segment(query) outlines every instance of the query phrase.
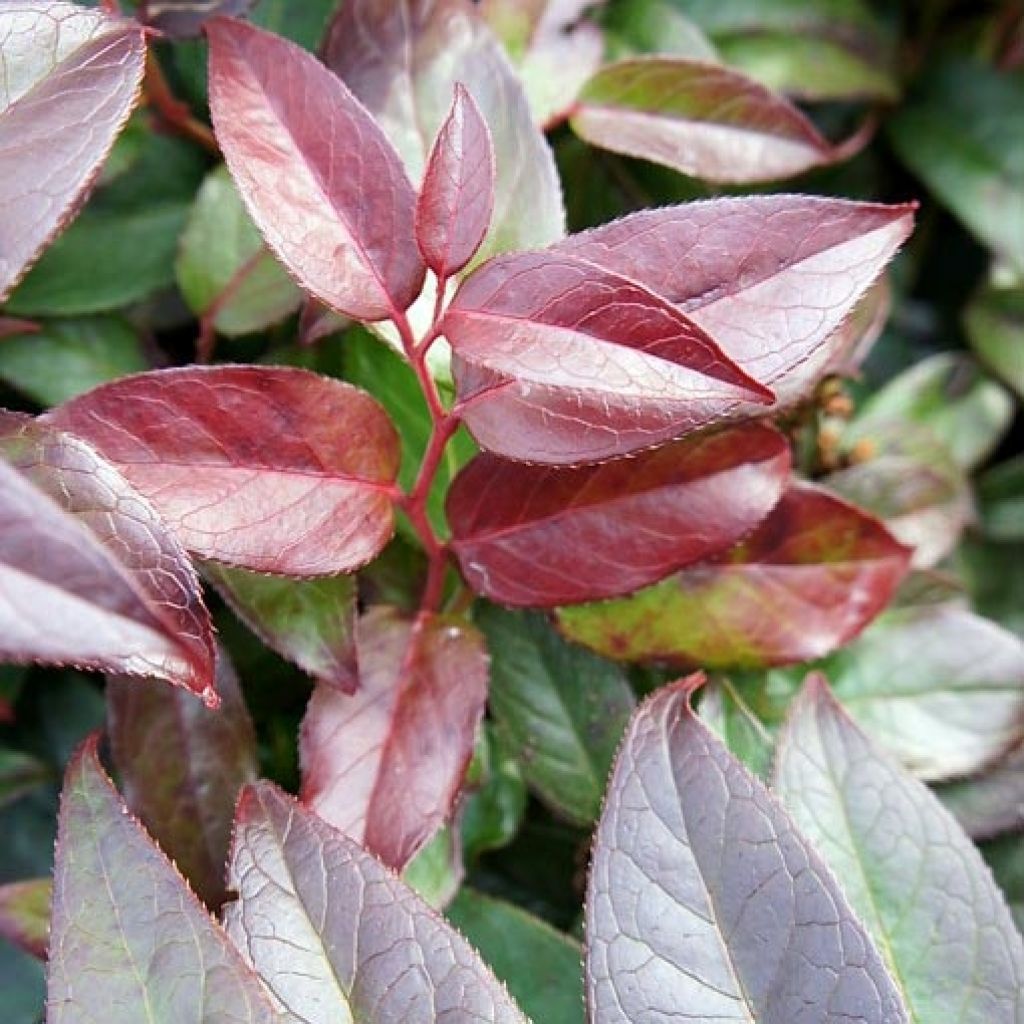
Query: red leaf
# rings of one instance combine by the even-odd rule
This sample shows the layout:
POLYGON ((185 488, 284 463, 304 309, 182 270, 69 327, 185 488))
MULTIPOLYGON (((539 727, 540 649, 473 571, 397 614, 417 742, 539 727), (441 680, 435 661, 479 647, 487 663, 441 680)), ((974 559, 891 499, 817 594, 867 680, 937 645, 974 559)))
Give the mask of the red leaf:
POLYGON ((637 213, 558 243, 555 250, 588 260, 639 282, 677 306, 717 342, 730 359, 775 391, 778 405, 788 405, 805 397, 847 342, 847 334, 839 329, 913 228, 913 206, 887 206, 805 196, 775 195, 745 198, 726 198, 637 213))
POLYGON ((751 531, 777 504, 789 474, 790 456, 786 438, 768 426, 750 425, 663 446, 633 458, 573 469, 526 466, 485 454, 472 461, 456 478, 449 493, 447 511, 453 534, 453 548, 469 583, 488 598, 509 605, 555 606, 627 594, 687 565, 720 553, 751 531))
POLYGON ((452 109, 438 135, 430 154, 416 211, 417 240, 425 262, 442 279, 458 272, 472 259, 487 233, 494 204, 495 174, 495 157, 489 130, 474 100, 462 85, 457 84, 452 109))
POLYGON ((413 302, 422 285, 424 270, 414 241, 414 192, 397 153, 376 122, 340 80, 299 46, 241 22, 215 17, 205 27, 210 43, 210 104, 217 138, 249 213, 276 254, 306 290, 344 314, 367 321, 390 318, 413 302))
POLYGON ((392 489, 400 457, 398 438, 385 412, 374 399, 355 387, 297 369, 278 367, 216 366, 193 367, 132 375, 102 386, 49 412, 45 419, 94 443, 154 504, 187 548, 201 556, 244 568, 292 576, 328 575, 357 569, 380 551, 393 532, 392 489))
POLYGON ((145 42, 141 26, 128 19, 117 19, 67 3, 18 0, 0 6, 0 301, 4 300, 32 262, 74 214, 139 96, 145 57, 145 42))
POLYGON ((320 816, 370 850, 396 870, 400 870, 448 817, 470 758, 486 698, 488 663, 483 639, 475 629, 453 619, 430 617, 415 627, 393 610, 382 607, 371 609, 357 626, 361 686, 353 697, 321 685, 314 693, 301 732, 300 747, 303 770, 302 799, 320 816))
POLYGON ((212 631, 195 574, 188 558, 142 495, 135 492, 124 478, 84 442, 29 419, 2 413, 0 417, 0 656, 11 661, 68 664, 133 675, 162 678, 186 687, 214 704, 212 631))
POLYGON ((601 460, 650 446, 721 420, 739 408, 743 399, 769 401, 773 394, 728 359, 708 335, 663 299, 632 280, 572 256, 543 252, 498 257, 465 280, 444 317, 443 328, 456 356, 454 370, 468 425, 479 442, 494 453, 526 461, 564 463, 601 460))
POLYGON ((804 661, 824 656, 852 639, 885 607, 908 568, 910 551, 898 544, 877 520, 817 488, 802 484, 791 488, 762 526, 719 563, 691 568, 631 597, 602 604, 560 610, 559 623, 565 635, 605 655, 626 660, 662 659, 674 664, 729 668, 758 667, 804 661))

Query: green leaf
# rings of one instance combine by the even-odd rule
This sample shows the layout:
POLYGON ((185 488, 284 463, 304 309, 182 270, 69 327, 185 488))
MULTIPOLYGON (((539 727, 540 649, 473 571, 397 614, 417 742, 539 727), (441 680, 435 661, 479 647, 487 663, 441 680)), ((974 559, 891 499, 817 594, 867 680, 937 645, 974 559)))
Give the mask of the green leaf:
POLYGON ((301 4, 292 0, 259 0, 249 20, 269 30, 293 40, 309 50, 315 50, 320 42, 329 16, 337 7, 337 0, 302 0, 301 4))
POLYGON ((584 1007, 580 946, 567 936, 513 904, 489 896, 465 887, 447 910, 447 917, 481 954, 535 1024, 584 1024, 584 1007))
POLYGON ((52 884, 50 878, 41 878, 0 886, 0 935, 24 951, 40 959, 45 959, 47 951, 52 890, 52 884))
POLYGON ((977 611, 1024 638, 1024 543, 1005 544, 984 543, 969 538, 961 546, 956 555, 957 571, 970 592, 972 605, 977 611))
POLYGON ((1002 890, 1006 898, 1018 930, 1024 933, 1024 835, 1010 835, 981 846, 982 855, 993 871, 996 882, 1002 890))
POLYGON ((507 749, 508 744, 493 727, 486 722, 481 731, 466 778, 464 798, 459 818, 464 860, 472 866, 482 853, 502 848, 514 840, 527 808, 527 791, 518 762, 507 749))
POLYGON ((697 24, 684 14, 683 10, 669 0, 632 0, 632 2, 612 4, 603 21, 609 37, 610 56, 617 59, 637 53, 652 53, 669 54, 690 59, 714 62, 719 60, 718 52, 697 24))
POLYGON ((492 659, 489 704, 494 719, 518 761, 527 784, 555 811, 576 823, 587 826, 597 818, 614 754, 635 703, 622 669, 561 639, 541 614, 506 611, 495 606, 485 606, 476 617, 486 636, 492 659))
POLYGON ((1017 457, 993 467, 977 480, 977 494, 983 531, 990 538, 997 541, 1024 541, 1024 456, 1017 457))
POLYGON ((867 33, 877 31, 877 22, 866 0, 671 0, 676 6, 683 10, 708 33, 714 36, 744 32, 782 31, 798 34, 835 32, 846 36, 855 31, 867 33))
POLYGON ((464 875, 461 846, 458 829, 446 824, 435 835, 403 869, 402 880, 422 897, 429 904, 436 909, 442 909, 450 903, 458 891, 464 875))
POLYGON ((717 676, 709 679, 699 692, 698 715, 722 740, 729 751, 751 771, 762 778, 767 778, 770 769, 774 745, 774 739, 765 724, 757 717, 740 692, 726 676, 717 676))
POLYGON ((50 766, 36 757, 21 751, 0 747, 0 807, 16 800, 26 793, 45 783, 53 781, 54 776, 50 766))
POLYGON ((989 288, 981 291, 969 304, 964 314, 964 326, 972 348, 979 359, 1016 392, 1018 396, 1024 398, 1024 288, 989 288))

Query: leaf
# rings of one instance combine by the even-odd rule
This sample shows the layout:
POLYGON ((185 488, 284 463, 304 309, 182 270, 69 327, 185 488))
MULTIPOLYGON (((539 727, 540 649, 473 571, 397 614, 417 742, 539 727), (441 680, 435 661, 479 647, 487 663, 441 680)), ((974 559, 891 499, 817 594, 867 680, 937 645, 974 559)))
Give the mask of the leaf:
POLYGON ((360 688, 352 697, 320 685, 313 694, 300 734, 300 754, 303 771, 302 799, 314 812, 399 871, 447 819, 467 768, 487 697, 487 656, 482 636, 456 619, 433 616, 421 619, 416 627, 391 608, 370 608, 357 624, 357 646, 360 669, 360 688))
POLYGON ((596 461, 636 451, 739 414, 743 399, 759 411, 773 395, 725 356, 711 337, 663 299, 631 280, 572 256, 549 253, 525 253, 493 259, 462 285, 441 322, 456 357, 453 368, 466 423, 478 442, 496 454, 524 461, 563 464, 596 461))
POLYGON ((382 549, 393 531, 392 486, 398 467, 399 450, 396 432, 378 402, 354 387, 297 369, 244 366, 190 367, 129 376, 94 390, 50 412, 45 419, 88 440, 125 473, 131 483, 149 497, 185 546, 200 556, 242 568, 293 576, 329 575, 358 568, 382 549))
POLYGON ((642 53, 654 53, 714 62, 719 60, 717 50, 698 25, 671 0, 632 0, 628 5, 612 4, 602 19, 608 41, 609 57, 613 60, 642 53))
POLYGON ((588 826, 597 819, 614 754, 635 703, 628 681, 620 668, 562 640, 541 615, 507 612, 492 606, 483 606, 476 618, 488 641, 492 659, 489 708, 497 728, 517 760, 525 781, 553 811, 577 825, 588 826))
POLYGON ((215 17, 205 26, 210 45, 210 106, 217 138, 246 207, 269 245, 303 288, 340 312, 361 320, 379 320, 399 315, 420 292, 424 270, 412 236, 415 194, 399 158, 378 125, 342 82, 299 46, 241 22, 215 17))
POLYGON ((0 656, 10 661, 66 664, 164 679, 186 687, 215 705, 212 628, 191 563, 144 497, 84 442, 32 420, 0 412, 0 586, 4 599, 0 605, 0 656))
POLYGON ((504 848, 515 840, 526 813, 528 797, 520 766, 508 749, 509 743, 494 727, 485 722, 479 736, 474 756, 467 771, 464 796, 460 804, 458 817, 464 860, 472 869, 481 854, 504 848))
POLYGON ((1024 289, 1003 289, 991 288, 982 290, 967 306, 964 317, 964 325, 971 347, 981 362, 1015 391, 1018 397, 1024 398, 1024 289))
POLYGON ((636 713, 618 758, 596 839, 587 894, 587 998, 592 1024, 655 1022, 684 1011, 696 1019, 763 1022, 856 1020, 866 1024, 896 1024, 907 1020, 899 996, 876 949, 824 863, 763 785, 732 757, 688 707, 693 678, 662 689, 636 713))
POLYGON ((373 114, 397 148, 413 181, 421 180, 432 142, 447 114, 456 83, 461 83, 478 105, 493 138, 496 161, 496 193, 490 230, 477 256, 477 263, 497 253, 540 247, 564 235, 565 221, 560 184, 550 148, 541 132, 534 125, 522 85, 474 5, 464 0, 346 0, 332 21, 323 46, 325 63, 338 74, 373 114))
POLYGON ((482 454, 461 471, 448 493, 447 510, 453 533, 452 547, 469 584, 479 593, 501 604, 550 607, 629 593, 685 566, 721 553, 755 528, 779 501, 790 472, 790 452, 785 438, 769 426, 749 425, 672 443, 628 459, 579 468, 529 466, 482 454))
POLYGON ((1017 456, 988 470, 976 482, 983 530, 988 537, 998 541, 1024 541, 1024 456, 1017 456))
POLYGON ((777 790, 797 825, 817 847, 837 875, 851 903, 875 939, 903 997, 911 1020, 933 1024, 1010 1024, 1019 1020, 1024 1006, 1024 946, 1007 909, 976 849, 933 795, 875 747, 832 698, 822 677, 812 675, 794 706, 780 740, 775 772, 777 790), (968 956, 951 956, 951 950, 971 950, 968 956))
POLYGON ((241 787, 257 777, 256 737, 236 675, 224 649, 217 656, 217 688, 222 704, 213 712, 178 689, 149 686, 121 677, 107 678, 107 724, 113 757, 120 776, 126 804, 185 876, 197 894, 214 910, 225 899, 224 873, 235 803, 241 787))
POLYGON ((936 793, 942 802, 958 821, 967 834, 976 839, 985 839, 1007 832, 1024 830, 1024 742, 983 774, 937 786, 936 793))
POLYGON ((170 37, 177 39, 198 35, 201 31, 204 23, 211 17, 219 15, 244 15, 255 4, 255 0, 142 0, 140 14, 142 21, 170 37))
POLYGON ((446 912, 447 918, 469 941, 502 981, 530 1019, 547 1024, 584 1024, 584 1009, 581 970, 581 950, 577 942, 515 905, 464 887, 446 912))
POLYGON ((460 82, 456 87, 452 107, 430 152, 416 209, 416 231, 417 243, 426 265, 442 280, 462 270, 478 250, 488 230, 493 211, 496 167, 490 132, 478 106, 460 82))
POLYGON ((228 1021, 239 1024, 275 1024, 280 1021, 258 981, 170 863, 131 816, 99 764, 94 736, 78 751, 68 768, 59 821, 48 980, 47 1013, 48 1024, 73 1024, 85 1020, 102 1020, 110 1024, 136 1024, 144 1013, 151 1018, 177 1022, 228 1021))
POLYGON ((406 866, 401 875, 402 880, 434 909, 443 910, 451 901, 459 890, 465 875, 459 829, 450 824, 442 826, 406 866))
POLYGON ((744 198, 724 198, 637 213, 562 241, 556 248, 639 282, 675 305, 713 338, 731 360, 775 392, 777 409, 805 399, 846 343, 840 328, 913 228, 913 206, 887 206, 804 196, 775 195, 744 198))
POLYGON ((701 688, 698 709, 699 717, 722 741, 726 748, 751 772, 763 779, 768 778, 774 749, 774 738, 743 698, 741 694, 726 676, 713 677, 701 688))
POLYGON ((1010 835, 986 844, 980 848, 986 862, 992 870, 996 882, 1004 894, 1018 931, 1024 934, 1024 858, 1020 855, 1024 847, 1024 838, 1018 835, 1010 835))
POLYGON ((413 892, 358 845, 267 783, 246 788, 240 803, 230 868, 230 883, 240 896, 227 910, 228 932, 267 984, 289 1021, 314 1020, 382 1022, 399 1020, 412 1024, 440 1021, 484 1020, 502 1024, 525 1024, 525 1019, 468 944, 413 892))
POLYGON ((764 523, 745 541, 716 563, 691 568, 628 598, 557 611, 559 627, 566 636, 606 656, 624 660, 663 660, 675 664, 728 668, 757 667, 803 661, 822 656, 850 641, 885 607, 906 572, 909 555, 876 521, 824 491, 805 485, 792 486, 764 523))
POLYGON ((0 10, 0 207, 0 301, 4 300, 32 262, 74 214, 139 97, 145 54, 145 40, 139 24, 126 19, 116 19, 66 3, 16 0, 0 10))
POLYGON ((794 105, 733 69, 702 61, 665 57, 639 57, 618 61, 599 70, 584 86, 569 119, 574 132, 588 143, 627 156, 649 160, 696 178, 719 183, 754 183, 790 177, 844 158, 845 148, 832 146, 794 105))
POLYGON ((15 801, 25 794, 52 780, 52 771, 48 765, 33 755, 17 750, 0 747, 0 807, 15 801))
POLYGON ((37 879, 0 886, 0 935, 23 951, 39 959, 46 959, 47 951, 52 887, 50 879, 37 879))
POLYGON ((40 325, 36 332, 9 337, 0 346, 0 378, 43 406, 59 404, 114 378, 145 370, 147 363, 138 335, 124 320, 111 317, 51 321, 40 325))
MULTIPOLYGON (((5 341, 10 338, 27 334, 34 334, 39 332, 40 326, 35 322, 9 317, 0 316, 0 341, 5 341)), ((1 351, 4 346, 0 346, 1 351)))
POLYGON ((203 573, 234 612, 264 643, 320 682, 350 692, 355 689, 357 677, 355 642, 356 579, 349 575, 310 580, 295 580, 249 572, 208 562, 203 567, 203 573))
POLYGON ((194 314, 210 320, 216 331, 227 336, 236 336, 264 329, 280 321, 298 309, 303 295, 266 247, 258 231, 249 218, 227 170, 222 165, 208 175, 199 191, 181 240, 176 266, 176 277, 182 293, 194 314))

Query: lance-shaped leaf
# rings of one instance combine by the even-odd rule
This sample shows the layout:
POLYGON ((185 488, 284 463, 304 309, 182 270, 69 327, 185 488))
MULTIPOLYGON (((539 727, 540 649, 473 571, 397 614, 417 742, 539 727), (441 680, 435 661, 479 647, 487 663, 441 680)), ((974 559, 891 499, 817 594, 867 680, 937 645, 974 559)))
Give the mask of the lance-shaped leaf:
POLYGON ((257 777, 255 733, 234 670, 224 649, 218 652, 217 687, 222 705, 214 712, 179 689, 143 685, 122 677, 109 677, 106 691, 108 728, 113 756, 121 781, 126 803, 207 904, 216 909, 225 897, 224 873, 235 803, 242 786, 257 777))
POLYGON ((217 138, 249 213, 276 254, 304 288, 338 311, 362 320, 381 320, 405 309, 419 293, 424 269, 413 236, 415 194, 399 157, 379 126, 341 81, 300 46, 241 22, 215 17, 205 28, 210 42, 210 104, 217 138))
POLYGON ((768 181, 795 175, 841 158, 843 150, 830 144, 801 112, 788 101, 736 71, 718 64, 675 58, 654 57, 626 59, 602 68, 585 85, 570 117, 573 130, 587 142, 615 152, 656 162, 692 176, 720 183, 744 183, 768 181))
POLYGON ((622 595, 654 582, 687 565, 722 553, 756 527, 778 503, 790 472, 790 452, 785 438, 769 426, 749 425, 666 445, 633 458, 577 468, 530 466, 482 454, 461 471, 449 491, 447 511, 453 534, 452 545, 468 583, 478 592, 502 604, 547 607, 622 595))
POLYGON ((47 951, 52 887, 50 879, 46 878, 7 884, 0 887, 0 935, 24 951, 40 959, 45 959, 47 951))
POLYGON ((587 896, 587 994, 592 1024, 654 1024, 685 1012, 693 1019, 756 1022, 856 1020, 865 1024, 896 1024, 908 1018, 879 954, 827 867, 761 783, 738 763, 689 708, 690 679, 662 689, 636 713, 619 756, 596 837, 587 896))
POLYGON ((986 839, 1003 833, 1024 830, 1024 741, 1003 759, 982 774, 944 784, 936 788, 936 792, 945 806, 950 810, 967 833, 975 839, 986 839))
POLYGON ((131 815, 99 764, 94 736, 76 753, 68 767, 59 817, 51 928, 46 1019, 51 1024, 77 1024, 85 1020, 102 1020, 110 1024, 135 1024, 148 1013, 151 1019, 194 1024, 214 1020, 243 1024, 279 1024, 281 1019, 274 1011, 262 985, 178 873, 131 815))
POLYGON ((560 463, 596 461, 654 445, 737 413, 743 400, 769 402, 773 394, 726 357, 714 340, 665 300, 634 281, 570 255, 543 252, 500 257, 488 263, 463 284, 444 317, 443 328, 457 358, 453 368, 467 424, 480 444, 498 454, 525 461, 560 463))
POLYGON ((807 396, 846 342, 840 328, 913 228, 913 207, 880 205, 795 195, 774 195, 744 198, 726 198, 640 212, 564 240, 556 249, 598 264, 641 283, 673 303, 714 338, 729 357, 775 392, 778 405, 789 405, 807 396))
POLYGON ((803 661, 822 656, 852 639, 885 607, 906 571, 910 554, 874 519, 821 490, 803 484, 790 489, 763 524, 749 538, 716 563, 690 568, 633 596, 592 605, 560 609, 559 626, 568 637, 610 657, 629 660, 654 659, 679 664, 730 668, 763 666, 803 661))
POLYGON ((435 616, 414 625, 390 608, 372 608, 357 624, 360 688, 352 697, 321 685, 313 695, 301 730, 300 751, 303 770, 302 799, 320 816, 377 855, 395 870, 400 870, 448 817, 469 762, 486 698, 488 663, 484 642, 478 631, 456 620, 435 616))
POLYGON ((527 1024, 513 1002, 468 944, 420 898, 365 850, 270 784, 262 783, 246 788, 240 801, 230 868, 230 883, 240 898, 227 909, 227 931, 273 993, 289 1021, 431 1024, 475 1020, 507 1024, 527 1024))
POLYGON ((148 502, 122 475, 83 441, 34 421, 2 412, 0 422, 0 654, 6 660, 72 665, 165 679, 188 688, 215 704, 212 630, 196 576, 185 553, 148 502))
POLYGON ((493 210, 495 183, 495 157, 489 129, 472 97, 461 83, 456 85, 452 108, 438 135, 430 154, 416 210, 416 241, 427 265, 443 280, 464 268, 479 248, 487 232, 493 210))
POLYGON ((377 119, 401 155, 412 180, 421 181, 433 140, 447 115, 456 83, 461 83, 477 103, 493 137, 496 160, 496 193, 491 227, 478 257, 542 246, 562 236, 565 229, 561 189, 552 153, 542 133, 534 126, 526 96, 501 47, 469 0, 349 0, 341 6, 328 31, 323 48, 325 63, 340 76, 377 119))
POLYGON ((70 3, 16 0, 0 7, 0 299, 4 299, 37 255, 73 215, 138 98, 145 59, 145 43, 142 28, 134 21, 114 18, 70 3))
POLYGON ((310 580, 296 580, 250 572, 209 562, 203 566, 203 574, 242 621, 268 646, 321 682, 349 692, 357 686, 355 638, 356 582, 354 575, 346 575, 310 580))
POLYGON ((217 15, 243 15, 253 6, 256 0, 142 0, 139 13, 140 20, 173 38, 183 38, 198 35, 207 19, 217 15))
POLYGON ((46 415, 51 422, 90 441, 150 499, 187 548, 204 557, 247 569, 296 576, 327 575, 354 570, 380 552, 393 530, 392 487, 398 469, 399 445, 395 430, 378 402, 357 388, 298 369, 218 365, 158 371, 120 379, 77 398, 46 415))
POLYGON ((933 794, 922 784, 909 776, 856 727, 829 692, 822 676, 811 676, 794 706, 780 740, 775 771, 776 787, 793 819, 827 860, 860 918, 871 932, 896 981, 912 1021, 922 1024, 1016 1024, 1024 1014, 1024 942, 1014 928, 1010 913, 978 851, 933 794))

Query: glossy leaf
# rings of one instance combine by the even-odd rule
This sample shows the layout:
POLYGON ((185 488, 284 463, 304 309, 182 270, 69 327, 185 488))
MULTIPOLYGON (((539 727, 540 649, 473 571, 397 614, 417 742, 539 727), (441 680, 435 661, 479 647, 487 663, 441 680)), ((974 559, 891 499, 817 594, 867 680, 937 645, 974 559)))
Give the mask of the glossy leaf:
POLYGON ((851 640, 885 607, 906 572, 909 554, 875 520, 823 491, 805 485, 792 487, 766 521, 745 541, 716 563, 690 568, 631 597, 557 612, 563 634, 609 657, 630 660, 663 660, 678 664, 728 668, 753 667, 803 661, 822 656, 851 640))
POLYGON ((677 58, 649 57, 623 60, 602 68, 585 85, 571 115, 571 127, 585 141, 611 151, 659 163, 690 176, 721 183, 753 183, 789 177, 842 158, 842 150, 831 145, 795 106, 742 74, 721 65, 677 58))
POLYGON ((0 302, 7 296, 42 249, 72 217, 138 98, 145 57, 145 43, 141 27, 130 19, 116 19, 69 3, 17 0, 0 8, 0 240, 0 302))
POLYGON ((243 15, 254 5, 256 0, 141 0, 140 19, 174 39, 198 35, 209 18, 218 15, 243 15))
POLYGON ((0 886, 0 935, 24 951, 40 959, 45 959, 47 953, 52 886, 48 879, 37 879, 0 886))
POLYGON ((972 348, 979 359, 1016 392, 1018 397, 1024 398, 1024 289, 993 289, 985 289, 975 297, 965 311, 964 325, 972 348))
POLYGON ((765 787, 732 757, 689 708, 689 680, 661 689, 635 716, 617 761, 596 839, 587 896, 587 996, 592 1024, 648 1024, 677 1015, 681 1007, 696 1019, 740 1021, 860 1021, 866 1024, 894 1024, 908 1020, 896 989, 878 953, 827 867, 765 787))
POLYGON ((356 580, 350 575, 311 580, 294 580, 235 569, 210 562, 204 565, 203 573, 234 612, 264 643, 320 682, 351 692, 357 684, 355 638, 356 580))
POLYGON ((91 1019, 114 1024, 137 1024, 140 1013, 175 1022, 229 1021, 241 1024, 278 1024, 283 1019, 275 1013, 257 977, 248 969, 223 932, 190 891, 182 878, 131 816, 99 764, 94 737, 74 756, 67 772, 59 822, 48 979, 47 1020, 51 1024, 72 1024, 91 1019))
POLYGON ((257 777, 256 736, 233 668, 223 649, 217 653, 217 689, 222 704, 214 712, 178 689, 145 685, 122 677, 109 677, 106 690, 108 734, 127 805, 189 881, 195 892, 214 909, 225 898, 224 873, 235 803, 242 786, 257 777))
POLYGON ((552 468, 509 462, 485 453, 469 464, 453 482, 446 505, 456 553, 464 576, 476 591, 501 604, 551 607, 630 593, 689 564, 720 554, 755 528, 777 504, 789 476, 790 456, 786 438, 767 426, 751 425, 666 445, 630 459, 577 468, 552 468))
POLYGON ((30 420, 0 413, 0 590, 0 654, 9 661, 73 665, 165 679, 186 687, 214 703, 212 630, 195 574, 185 554, 146 499, 85 442, 30 420))
POLYGON ((302 799, 312 810, 399 871, 448 817, 472 753, 476 732, 483 713, 487 687, 487 653, 478 632, 452 619, 429 617, 416 628, 392 609, 377 607, 366 613, 357 624, 360 688, 352 697, 323 686, 314 691, 299 738, 303 774, 302 799))
POLYGON ((416 227, 417 243, 427 265, 442 280, 460 271, 472 259, 487 233, 493 211, 496 170, 494 152, 489 130, 477 105, 463 85, 457 83, 453 104, 430 153, 416 209, 416 227))
POLYGON ((494 259, 463 284, 444 316, 443 328, 455 354, 454 371, 460 399, 465 403, 465 421, 478 441, 494 453, 525 461, 566 464, 600 460, 648 447, 735 414, 743 401, 766 404, 773 394, 733 363, 707 334, 662 298, 629 279, 575 257, 552 253, 526 253, 494 259))
POLYGON ((329 575, 358 568, 381 550, 393 530, 392 486, 398 467, 398 439, 389 419, 374 399, 354 387, 295 369, 216 365, 160 371, 123 378, 71 401, 48 414, 49 421, 90 441, 150 499, 187 548, 204 557, 238 567, 293 576, 329 575))
POLYGON ((745 198, 725 198, 637 213, 564 240, 557 248, 640 282, 675 305, 708 333, 731 359, 776 394, 777 407, 789 406, 808 396, 844 344, 842 325, 913 228, 913 208, 801 196, 774 195, 745 198))
POLYGON ((216 17, 206 25, 210 46, 210 105, 218 141, 249 213, 278 257, 307 291, 344 314, 363 320, 378 320, 394 316, 413 302, 423 282, 423 267, 413 239, 414 192, 397 154, 375 121, 339 79, 299 46, 241 22, 216 17))
POLYGON ((376 118, 398 150, 413 181, 421 180, 433 141, 448 112, 456 83, 461 83, 476 102, 492 134, 496 160, 496 194, 490 230, 477 258, 544 245, 564 235, 564 214, 560 186, 552 155, 543 134, 534 126, 526 96, 502 49, 469 0, 346 0, 333 19, 323 45, 325 63, 340 76, 376 118))
POLYGON ((560 639, 543 616, 510 612, 486 605, 476 618, 486 637, 492 658, 489 708, 499 732, 518 762, 525 781, 555 813, 585 827, 597 819, 614 754, 634 706, 634 697, 624 673, 616 666, 560 639))
POLYGON ((984 839, 1010 831, 1024 831, 1024 742, 982 774, 938 786, 936 792, 942 802, 952 813, 966 832, 975 839, 984 839))
POLYGON ((230 869, 230 883, 240 898, 227 909, 228 932, 266 983, 289 1020, 362 1021, 373 1024, 400 1020, 409 1024, 476 1020, 507 1024, 525 1024, 525 1019, 463 938, 441 920, 420 898, 354 842, 269 784, 248 787, 240 802, 230 869))
POLYGON ((776 787, 793 819, 834 870, 849 900, 874 937, 903 996, 911 1020, 936 1024, 1014 1024, 1024 1011, 1024 944, 979 854, 935 796, 874 746, 832 698, 822 677, 811 676, 794 706, 780 741, 775 770, 776 787), (953 950, 971 950, 970 956, 951 956, 953 950))

